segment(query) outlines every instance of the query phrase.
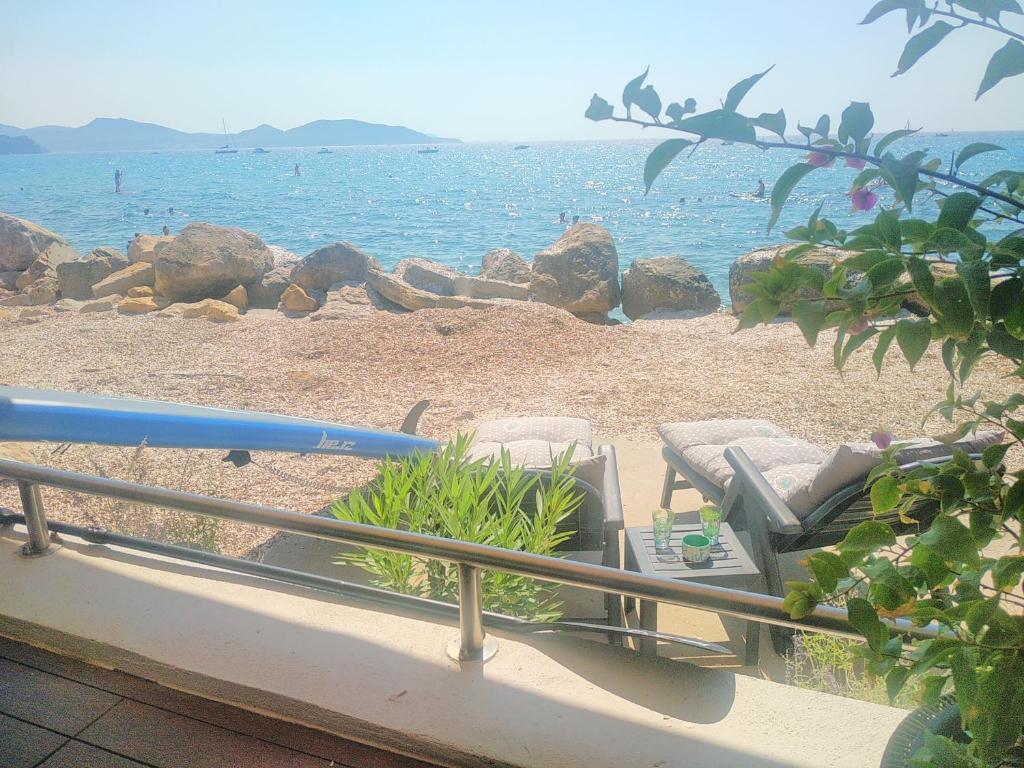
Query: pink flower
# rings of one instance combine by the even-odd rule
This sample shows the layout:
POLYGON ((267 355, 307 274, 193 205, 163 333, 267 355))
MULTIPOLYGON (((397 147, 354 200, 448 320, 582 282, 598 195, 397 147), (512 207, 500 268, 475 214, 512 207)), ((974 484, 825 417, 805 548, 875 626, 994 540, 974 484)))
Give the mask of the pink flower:
POLYGON ((875 207, 878 202, 878 195, 869 189, 865 188, 859 188, 850 194, 854 211, 868 211, 875 207))
POLYGON ((868 329, 869 325, 868 319, 864 316, 861 316, 849 329, 850 333, 856 335, 862 333, 868 329))
POLYGON ((892 434, 887 432, 877 431, 870 434, 870 439, 879 449, 884 450, 890 446, 894 438, 892 434))
POLYGON ((808 164, 818 168, 824 168, 831 167, 835 161, 835 157, 827 153, 815 151, 813 151, 808 154, 807 159, 808 164))
POLYGON ((845 161, 846 167, 854 168, 860 170, 864 169, 866 165, 866 160, 859 158, 847 157, 845 161))

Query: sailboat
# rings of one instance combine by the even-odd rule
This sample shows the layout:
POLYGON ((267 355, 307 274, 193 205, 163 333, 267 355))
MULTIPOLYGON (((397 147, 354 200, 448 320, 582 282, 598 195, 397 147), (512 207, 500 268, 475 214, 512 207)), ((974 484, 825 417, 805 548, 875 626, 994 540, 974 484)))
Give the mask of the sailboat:
POLYGON ((226 144, 216 150, 215 149, 215 154, 234 154, 238 152, 237 148, 232 148, 230 141, 230 137, 226 127, 226 122, 222 117, 222 123, 226 144))

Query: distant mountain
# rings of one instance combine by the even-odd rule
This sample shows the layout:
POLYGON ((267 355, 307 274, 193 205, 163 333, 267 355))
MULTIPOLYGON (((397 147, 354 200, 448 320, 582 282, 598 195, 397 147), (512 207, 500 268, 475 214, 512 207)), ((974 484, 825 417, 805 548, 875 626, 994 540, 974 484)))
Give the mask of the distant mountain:
MULTIPOLYGON (((0 133, 0 155, 13 154, 35 154, 44 152, 43 148, 37 143, 28 137, 23 135, 17 136, 11 136, 0 133)), ((0 126, 0 130, 3 130, 3 126, 0 126)))
MULTIPOLYGON (((224 135, 217 133, 187 133, 155 124, 112 118, 98 118, 81 127, 45 126, 23 129, 0 124, 0 134, 28 137, 50 152, 136 151, 202 149, 212 150, 224 144, 224 135)), ((393 126, 347 119, 343 120, 320 120, 286 131, 264 124, 231 136, 231 143, 241 149, 260 147, 297 147, 318 146, 451 143, 459 140, 431 136, 402 126, 393 126)))

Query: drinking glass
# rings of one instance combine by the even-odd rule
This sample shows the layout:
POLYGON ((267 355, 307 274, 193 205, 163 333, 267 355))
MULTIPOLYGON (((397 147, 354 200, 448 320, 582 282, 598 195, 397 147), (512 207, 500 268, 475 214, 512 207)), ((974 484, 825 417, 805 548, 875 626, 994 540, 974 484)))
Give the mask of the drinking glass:
POLYGON ((652 516, 654 540, 656 550, 669 548, 669 545, 674 516, 669 509, 653 509, 652 516))
POLYGON ((702 507, 699 513, 700 516, 703 535, 710 539, 713 545, 717 545, 721 527, 722 515, 721 509, 711 505, 702 507))

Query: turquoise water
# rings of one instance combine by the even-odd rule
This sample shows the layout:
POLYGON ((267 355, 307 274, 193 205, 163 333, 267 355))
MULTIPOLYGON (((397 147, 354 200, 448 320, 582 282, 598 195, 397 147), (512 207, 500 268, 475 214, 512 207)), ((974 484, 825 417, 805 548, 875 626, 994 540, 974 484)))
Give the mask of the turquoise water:
MULTIPOLYGON (((268 154, 215 155, 211 152, 109 153, 0 156, 0 210, 29 219, 59 232, 83 253, 102 244, 123 248, 135 232, 158 232, 166 223, 175 233, 191 221, 207 221, 252 230, 268 242, 302 255, 336 240, 353 241, 388 267, 405 257, 429 257, 470 273, 477 271, 484 251, 507 246, 529 258, 555 241, 564 229, 558 222, 559 212, 604 224, 616 238, 622 270, 635 258, 679 254, 706 272, 727 301, 729 264, 738 256, 757 247, 784 240, 783 231, 805 219, 823 201, 825 214, 848 226, 867 218, 854 216, 844 192, 856 171, 841 167, 816 171, 795 191, 775 233, 766 233, 768 205, 729 196, 753 191, 759 177, 768 185, 799 156, 781 151, 764 152, 744 146, 709 146, 667 168, 648 197, 643 194, 642 168, 645 157, 656 141, 539 143, 519 152, 510 144, 441 145, 437 154, 420 155, 411 147, 340 147, 320 156, 315 149, 274 150, 268 154), (113 194, 114 169, 124 170, 123 193, 113 194), (300 163, 302 176, 293 176, 294 163, 300 163)), ((964 177, 980 179, 997 169, 1024 165, 1024 133, 915 137, 896 144, 901 153, 928 147, 945 158, 956 148, 977 140, 1002 144, 1009 151, 979 156, 965 166, 964 177)))

